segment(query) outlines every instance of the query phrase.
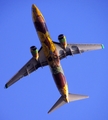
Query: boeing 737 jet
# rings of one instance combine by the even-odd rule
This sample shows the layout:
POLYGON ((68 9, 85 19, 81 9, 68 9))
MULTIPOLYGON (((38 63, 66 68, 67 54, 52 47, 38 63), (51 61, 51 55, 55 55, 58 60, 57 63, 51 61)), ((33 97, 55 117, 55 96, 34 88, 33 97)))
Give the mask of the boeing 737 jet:
POLYGON ((33 22, 41 44, 39 51, 38 50, 35 46, 31 46, 30 49, 32 56, 32 57, 17 73, 5 84, 5 88, 7 88, 16 82, 20 79, 37 70, 38 68, 43 67, 48 65, 50 69, 56 85, 61 95, 61 96, 58 100, 48 112, 49 113, 61 106, 72 101, 88 98, 88 96, 84 95, 73 94, 69 93, 68 89, 68 85, 63 71, 62 67, 60 63, 60 60, 68 56, 73 56, 73 55, 82 53, 88 51, 93 50, 100 49, 104 48, 103 44, 69 44, 67 43, 65 35, 63 34, 58 35, 58 42, 53 42, 48 31, 48 29, 44 18, 42 14, 35 4, 33 4, 32 7, 32 14, 33 22))

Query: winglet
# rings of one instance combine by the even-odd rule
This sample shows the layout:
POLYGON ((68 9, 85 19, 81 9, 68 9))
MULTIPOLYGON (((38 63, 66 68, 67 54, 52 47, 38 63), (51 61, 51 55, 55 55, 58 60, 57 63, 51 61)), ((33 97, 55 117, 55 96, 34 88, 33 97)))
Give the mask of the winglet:
POLYGON ((102 45, 102 49, 104 49, 104 45, 102 43, 101 47, 102 45))

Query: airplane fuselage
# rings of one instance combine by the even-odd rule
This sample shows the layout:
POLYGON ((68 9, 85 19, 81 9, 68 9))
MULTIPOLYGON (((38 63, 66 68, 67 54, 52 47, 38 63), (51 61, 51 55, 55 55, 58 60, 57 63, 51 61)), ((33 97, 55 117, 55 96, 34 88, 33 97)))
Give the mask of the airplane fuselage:
POLYGON ((41 43, 44 53, 50 68, 53 77, 57 87, 61 95, 64 96, 66 102, 69 102, 68 97, 68 88, 65 76, 64 77, 64 73, 60 63, 59 57, 55 46, 49 34, 46 24, 45 20, 42 14, 39 10, 35 5, 32 5, 32 14, 34 25, 36 29, 37 33, 41 43))

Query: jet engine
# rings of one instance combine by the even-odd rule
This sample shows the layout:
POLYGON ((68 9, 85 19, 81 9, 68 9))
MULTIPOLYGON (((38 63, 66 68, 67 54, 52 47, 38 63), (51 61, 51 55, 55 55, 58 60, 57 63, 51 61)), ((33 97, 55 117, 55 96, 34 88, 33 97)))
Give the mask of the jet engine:
POLYGON ((39 57, 38 48, 37 50, 36 46, 31 46, 30 49, 32 55, 37 61, 39 57))
POLYGON ((66 36, 65 38, 64 34, 60 34, 58 37, 58 39, 60 43, 62 48, 65 49, 66 49, 67 45, 66 36))

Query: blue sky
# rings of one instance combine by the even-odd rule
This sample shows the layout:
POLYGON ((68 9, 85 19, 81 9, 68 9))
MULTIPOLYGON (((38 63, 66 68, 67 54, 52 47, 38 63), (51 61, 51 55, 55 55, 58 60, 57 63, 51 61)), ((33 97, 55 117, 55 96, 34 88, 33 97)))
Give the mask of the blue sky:
POLYGON ((79 1, 59 0, 52 1, 46 0, 46 2, 42 0, 37 1, 35 0, 24 1, 18 0, 19 1, 9 0, 5 1, 1 0, 0 3, 0 46, 1 44, 0 51, 0 102, 0 120, 43 120, 41 119, 48 120, 73 120, 108 120, 108 72, 108 33, 108 0, 88 0, 90 1, 83 0, 79 1), (32 57, 29 48, 33 45, 37 46, 38 50, 40 47, 40 43, 33 24, 31 14, 31 6, 33 3, 37 5, 40 10, 45 18, 51 37, 54 41, 58 41, 57 38, 59 34, 63 33, 66 37, 68 43, 101 43, 105 45, 105 49, 101 50, 93 51, 67 58, 61 61, 69 87, 69 92, 74 93, 90 95, 88 96, 91 98, 83 100, 70 103, 63 106, 50 114, 47 114, 47 112, 52 106, 60 96, 52 77, 49 68, 50 67, 40 68, 29 76, 22 79, 7 89, 4 89, 4 85, 24 64, 32 57))

